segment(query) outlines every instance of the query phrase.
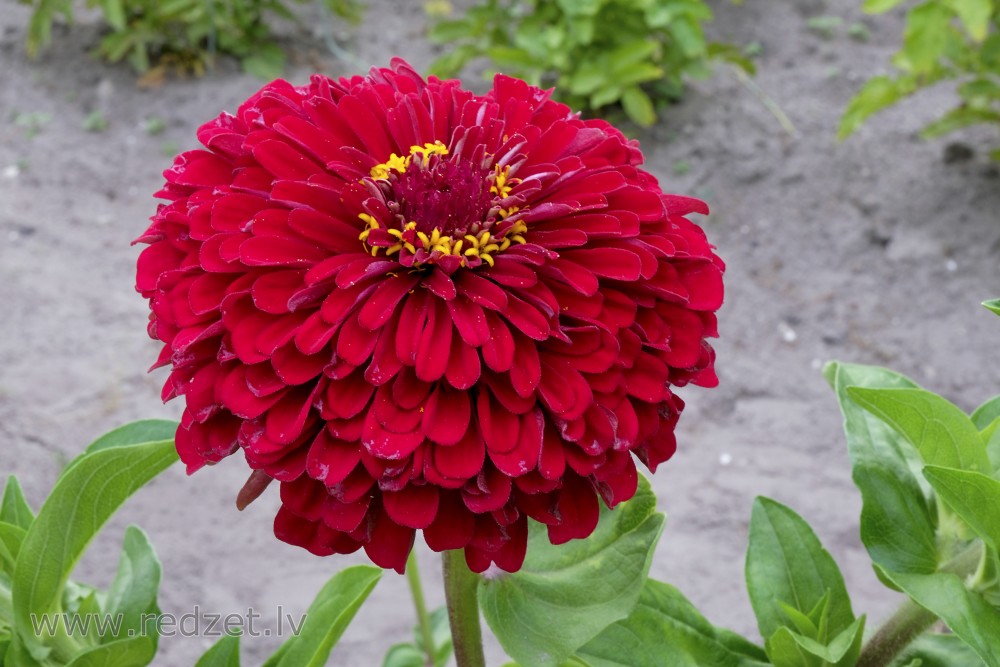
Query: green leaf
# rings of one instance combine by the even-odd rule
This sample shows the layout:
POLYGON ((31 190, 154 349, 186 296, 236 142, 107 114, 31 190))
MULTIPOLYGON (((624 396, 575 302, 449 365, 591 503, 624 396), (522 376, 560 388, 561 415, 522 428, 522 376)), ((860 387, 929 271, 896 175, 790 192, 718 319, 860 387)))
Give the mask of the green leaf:
POLYGON ((15 563, 27 532, 19 526, 4 522, 0 522, 0 573, 13 574, 15 563))
POLYGON ((5 522, 19 527, 25 530, 29 528, 34 519, 34 514, 26 500, 17 478, 11 474, 8 478, 4 491, 3 499, 0 503, 0 522, 5 522))
POLYGON ((382 667, 426 667, 427 661, 426 655, 414 645, 409 643, 393 645, 389 650, 383 662, 382 667))
POLYGON ((279 45, 271 42, 256 44, 252 54, 243 58, 241 62, 245 72, 260 79, 268 81, 279 77, 283 74, 285 66, 285 53, 279 45))
POLYGON ((89 649, 75 656, 66 667, 143 667, 151 663, 155 655, 155 647, 148 637, 135 637, 118 640, 89 649))
POLYGON ((767 655, 775 667, 824 667, 829 664, 838 667, 853 667, 860 655, 866 617, 862 616, 845 629, 828 644, 822 643, 814 639, 795 632, 787 627, 779 628, 766 643, 767 655))
POLYGON ((655 497, 647 481, 642 476, 634 498, 611 510, 602 507, 600 522, 591 537, 557 546, 550 545, 544 526, 531 522, 527 555, 521 571, 480 583, 479 601, 486 620, 506 652, 519 663, 536 667, 555 667, 612 623, 627 617, 639 600, 654 548, 662 531, 664 516, 655 512, 655 497))
POLYGON ((82 454, 66 469, 42 507, 26 536, 19 555, 13 580, 13 600, 15 628, 29 642, 33 641, 31 614, 57 613, 63 587, 76 562, 92 538, 111 515, 129 496, 178 459, 172 439, 109 447, 82 454))
POLYGON ((779 628, 787 625, 786 616, 779 603, 783 602, 804 613, 810 613, 829 591, 828 625, 831 633, 839 633, 856 621, 841 573, 829 553, 825 550, 808 524, 792 510, 770 499, 758 497, 754 504, 750 525, 749 544, 746 560, 746 579, 749 594, 762 636, 771 637, 779 628))
POLYGON ((427 38, 432 42, 439 44, 456 41, 461 39, 472 38, 476 36, 475 26, 473 22, 466 18, 465 19, 441 21, 435 22, 428 32, 427 38))
POLYGON ((906 69, 919 73, 930 72, 944 52, 948 42, 949 25, 952 17, 951 11, 941 3, 935 0, 929 0, 910 10, 907 16, 903 45, 898 63, 906 69))
POLYGON ((980 595, 966 589, 961 579, 954 574, 941 572, 929 575, 892 573, 883 569, 881 574, 891 580, 921 606, 939 616, 953 632, 972 648, 983 660, 987 667, 1000 667, 1000 611, 988 604, 980 595))
POLYGON ((960 409, 941 397, 922 389, 874 389, 858 387, 847 388, 847 394, 862 407, 881 419, 905 438, 920 454, 926 464, 988 472, 992 471, 981 437, 971 420, 960 409))
POLYGON ((612 624, 577 652, 577 656, 593 667, 762 667, 768 664, 766 655, 760 648, 732 632, 712 626, 676 588, 668 584, 647 579, 637 606, 627 619, 612 624))
POLYGON ((885 76, 878 76, 869 80, 851 100, 840 122, 838 130, 838 139, 845 139, 858 129, 870 116, 896 103, 916 90, 916 81, 911 77, 902 77, 895 79, 885 76))
POLYGON ((326 664, 330 653, 363 603, 379 581, 383 571, 379 568, 370 566, 354 566, 345 569, 335 575, 326 583, 310 606, 299 634, 286 641, 288 648, 283 651, 278 665, 282 667, 321 667, 326 664))
POLYGON ((949 5, 954 12, 959 16, 969 34, 975 41, 980 42, 986 38, 989 29, 990 19, 994 10, 992 0, 950 0, 949 5))
POLYGON ((629 117, 631 119, 640 126, 648 127, 654 124, 656 120, 656 114, 651 99, 637 84, 624 89, 621 100, 623 109, 629 117))
POLYGON ((195 667, 240 667, 240 637, 237 635, 226 635, 213 645, 207 652, 203 654, 195 665, 195 667))
POLYGON ((981 304, 995 314, 1000 315, 1000 299, 991 300, 985 301, 981 304))
POLYGON ((991 124, 1000 123, 1000 112, 984 109, 979 109, 967 107, 956 107, 937 120, 930 123, 922 129, 920 135, 924 138, 934 138, 975 124, 991 124))
POLYGON ((966 522, 985 543, 995 550, 1000 549, 1000 481, 989 476, 974 472, 934 466, 927 466, 924 470, 924 474, 942 500, 960 517, 966 522))
POLYGON ((892 571, 907 573, 933 573, 939 565, 934 521, 929 507, 919 485, 909 473, 901 473, 899 469, 876 462, 862 462, 854 465, 853 478, 862 493, 863 505, 861 516, 861 538, 874 563, 892 571))
POLYGON ((982 667, 983 663, 971 648, 959 638, 950 634, 925 634, 918 638, 915 642, 905 649, 897 660, 891 664, 895 667, 982 667))
POLYGON ((123 0, 103 0, 102 4, 102 8, 104 12, 104 17, 108 24, 117 31, 125 30, 127 26, 123 0))
POLYGON ((145 636, 151 642, 154 654, 158 637, 156 630, 157 596, 161 578, 161 565, 145 533, 136 526, 129 526, 126 530, 117 574, 108 591, 105 609, 107 614, 121 619, 121 625, 114 638, 145 636))
POLYGON ((149 419, 132 422, 114 429, 99 437, 88 446, 85 453, 89 454, 106 448, 170 440, 174 438, 178 425, 176 421, 157 419, 149 419))
POLYGON ((864 12, 871 14, 877 14, 886 12, 892 9, 904 0, 865 0, 862 6, 864 12))

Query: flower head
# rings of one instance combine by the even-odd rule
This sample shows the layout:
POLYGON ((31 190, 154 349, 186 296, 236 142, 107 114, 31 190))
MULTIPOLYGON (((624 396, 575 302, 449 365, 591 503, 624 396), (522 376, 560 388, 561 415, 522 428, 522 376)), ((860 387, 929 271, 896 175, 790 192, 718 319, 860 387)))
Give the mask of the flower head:
POLYGON ((139 242, 148 244, 138 259, 137 288, 151 303, 149 334, 165 344, 156 366, 170 366, 163 399, 184 395, 187 404, 175 443, 189 473, 241 450, 253 472, 240 498, 245 503, 277 479, 282 503, 273 527, 278 538, 322 555, 363 550, 380 566, 402 570, 418 529, 433 550, 464 549, 470 568, 518 570, 525 555, 528 517, 544 523, 554 544, 589 535, 597 524, 600 498, 611 507, 635 494, 637 457, 652 470, 675 452, 674 426, 684 405, 673 389, 687 383, 716 384, 710 345, 723 295, 723 264, 687 213, 708 213, 702 201, 662 193, 654 177, 642 169, 640 148, 603 120, 583 120, 538 88, 500 74, 485 96, 463 90, 457 81, 424 80, 403 61, 365 76, 335 80, 317 75, 303 88, 279 80, 267 85, 231 115, 223 114, 198 130, 203 148, 178 155, 158 196, 165 199, 139 242))

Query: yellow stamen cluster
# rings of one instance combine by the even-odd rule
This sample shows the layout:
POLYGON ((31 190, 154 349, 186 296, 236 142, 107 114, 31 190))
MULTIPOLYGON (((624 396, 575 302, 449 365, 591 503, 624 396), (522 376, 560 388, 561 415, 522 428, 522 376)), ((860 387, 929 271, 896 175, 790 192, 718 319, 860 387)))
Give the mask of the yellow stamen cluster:
MULTIPOLYGON (((527 225, 520 221, 516 222, 500 236, 494 236, 488 229, 475 234, 467 234, 459 239, 454 239, 449 235, 442 234, 440 230, 434 229, 430 234, 416 230, 416 223, 411 221, 405 225, 403 229, 387 229, 387 233, 397 239, 397 243, 385 248, 386 256, 391 256, 405 249, 412 254, 417 254, 418 244, 404 239, 404 236, 414 237, 421 248, 429 253, 438 252, 442 255, 462 256, 462 266, 467 266, 467 258, 478 258, 490 266, 494 266, 494 254, 506 250, 514 243, 521 244, 527 243, 524 235, 527 231, 527 225), (406 234, 415 230, 415 235, 406 234)), ((367 241, 371 231, 381 228, 379 222, 370 214, 360 214, 359 218, 367 224, 367 228, 359 235, 360 240, 367 241)), ((378 255, 379 246, 372 246, 370 250, 373 257, 378 255)))
POLYGON ((422 146, 418 145, 411 146, 409 155, 405 157, 392 153, 386 162, 375 165, 370 171, 370 176, 376 180, 387 180, 392 170, 400 173, 405 172, 415 155, 419 154, 424 161, 433 154, 447 155, 449 151, 445 145, 438 140, 433 143, 426 143, 422 146))
POLYGON ((502 199, 508 197, 513 188, 513 186, 520 182, 520 179, 514 178, 508 178, 510 166, 502 167, 498 165, 495 168, 495 179, 493 184, 490 189, 490 192, 502 199))

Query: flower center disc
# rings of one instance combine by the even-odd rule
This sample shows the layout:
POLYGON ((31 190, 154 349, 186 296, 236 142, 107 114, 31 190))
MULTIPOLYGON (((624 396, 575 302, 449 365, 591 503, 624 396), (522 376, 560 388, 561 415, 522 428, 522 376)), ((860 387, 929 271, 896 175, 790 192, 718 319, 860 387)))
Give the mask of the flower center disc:
POLYGON ((488 160, 480 164, 450 157, 444 144, 435 143, 411 147, 410 154, 404 158, 393 153, 388 160, 372 168, 369 178, 384 198, 388 215, 380 218, 364 212, 358 217, 368 225, 359 236, 373 255, 397 256, 401 264, 410 267, 435 264, 450 273, 460 267, 475 267, 484 263, 493 266, 495 253, 504 251, 513 243, 525 243, 526 224, 512 218, 520 209, 508 200, 518 180, 509 178, 509 168, 491 165, 488 160))

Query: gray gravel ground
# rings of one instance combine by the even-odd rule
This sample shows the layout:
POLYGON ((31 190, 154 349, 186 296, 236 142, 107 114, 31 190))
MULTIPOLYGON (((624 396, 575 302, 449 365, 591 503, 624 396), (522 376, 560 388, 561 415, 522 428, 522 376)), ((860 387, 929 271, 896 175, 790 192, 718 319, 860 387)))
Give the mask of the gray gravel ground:
MULTIPOLYGON (((837 406, 818 369, 829 358, 891 366, 969 409, 1000 390, 992 364, 1000 326, 977 302, 999 295, 1000 173, 979 147, 997 136, 977 130, 951 137, 973 153, 916 139, 916 131, 954 102, 949 88, 934 89, 874 119, 845 144, 833 139, 839 114, 865 78, 883 72, 902 32, 902 14, 863 18, 856 1, 800 2, 717 3, 716 37, 763 45, 758 82, 793 120, 799 136, 790 138, 752 93, 727 71, 693 87, 684 103, 670 109, 659 126, 638 135, 665 190, 704 197, 714 209, 705 226, 727 264, 727 303, 720 315, 719 389, 684 391, 689 407, 680 426, 680 451, 653 482, 669 521, 651 573, 678 585, 715 622, 755 636, 756 629, 742 583, 742 562, 751 500, 760 493, 790 504, 811 521, 844 571, 856 608, 879 620, 899 599, 877 583, 857 535, 858 495, 852 488, 837 406), (820 14, 868 24, 871 40, 853 41, 844 28, 828 39, 807 29, 806 20, 820 14)), ((37 506, 64 465, 98 434, 129 419, 178 415, 180 405, 161 406, 158 397, 164 373, 145 374, 158 349, 145 335, 146 305, 133 290, 135 250, 128 243, 145 228, 169 153, 194 146, 194 128, 223 109, 233 109, 261 84, 226 63, 201 80, 173 81, 155 90, 138 89, 132 72, 96 62, 85 54, 99 33, 86 19, 71 31, 57 30, 57 44, 36 62, 23 56, 27 8, 6 0, 0 9, 0 374, 0 472, 17 474, 37 506), (34 137, 12 121, 16 114, 50 115, 34 137), (85 132, 82 121, 97 109, 110 123, 104 133, 85 132), (150 137, 143 125, 154 116, 166 122, 166 132, 150 137)), ((272 623, 278 606, 298 616, 330 574, 360 557, 320 559, 276 541, 270 533, 276 493, 238 514, 232 501, 247 473, 237 458, 187 479, 178 465, 132 499, 104 531, 77 571, 79 578, 103 585, 111 579, 124 525, 138 522, 148 531, 164 565, 163 610, 183 614, 197 603, 203 612, 242 613, 251 606, 272 623)), ((351 38, 343 27, 322 27, 315 36, 286 28, 297 56, 288 78, 301 83, 314 68, 333 75, 364 70, 398 53, 424 69, 434 55, 422 38, 426 21, 420 3, 370 0, 366 22, 351 38), (322 29, 340 37, 353 62, 333 59, 323 47, 322 29)), ((404 581, 389 572, 338 648, 334 665, 379 665, 385 645, 407 635, 413 619, 404 581)), ((207 638, 163 639, 158 665, 189 666, 210 643, 207 638)), ((278 642, 274 637, 244 641, 245 664, 259 664, 278 642)), ((420 553, 432 603, 441 602, 436 558, 420 553)), ((494 646, 491 665, 502 661, 494 646)))

